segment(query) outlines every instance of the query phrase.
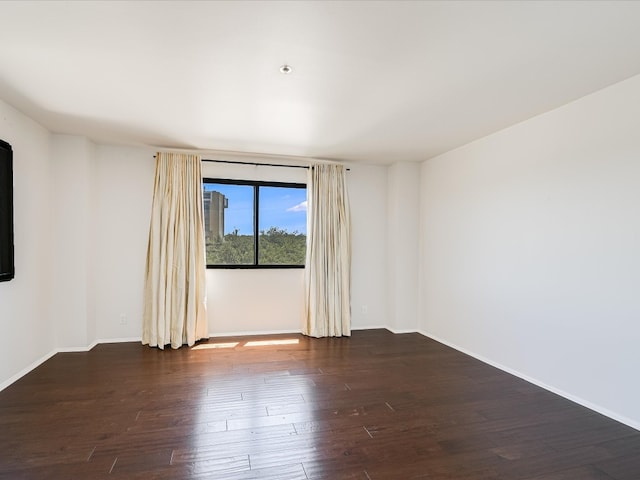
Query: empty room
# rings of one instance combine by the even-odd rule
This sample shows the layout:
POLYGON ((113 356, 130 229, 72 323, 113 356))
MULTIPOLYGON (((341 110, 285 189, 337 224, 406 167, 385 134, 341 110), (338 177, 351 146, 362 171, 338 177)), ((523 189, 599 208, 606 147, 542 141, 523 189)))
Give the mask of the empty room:
POLYGON ((0 479, 443 480, 639 480, 640 472, 640 1, 357 1, 2 1, 0 7, 0 324, 0 479))

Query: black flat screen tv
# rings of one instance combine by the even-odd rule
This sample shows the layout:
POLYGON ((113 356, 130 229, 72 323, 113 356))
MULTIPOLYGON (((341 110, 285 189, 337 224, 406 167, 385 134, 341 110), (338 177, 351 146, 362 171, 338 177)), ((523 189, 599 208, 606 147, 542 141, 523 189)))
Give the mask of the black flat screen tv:
POLYGON ((15 275, 14 253, 13 204, 13 171, 12 167, 13 155, 11 145, 4 141, 0 140, 0 282, 12 280, 15 275))

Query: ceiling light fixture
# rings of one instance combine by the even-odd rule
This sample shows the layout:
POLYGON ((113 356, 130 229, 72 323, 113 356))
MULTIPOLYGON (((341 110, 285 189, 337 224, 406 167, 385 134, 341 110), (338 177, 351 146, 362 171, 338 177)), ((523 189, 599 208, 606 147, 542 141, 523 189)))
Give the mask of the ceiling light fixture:
POLYGON ((288 74, 292 72, 292 67, 286 64, 283 64, 279 69, 282 74, 288 74))

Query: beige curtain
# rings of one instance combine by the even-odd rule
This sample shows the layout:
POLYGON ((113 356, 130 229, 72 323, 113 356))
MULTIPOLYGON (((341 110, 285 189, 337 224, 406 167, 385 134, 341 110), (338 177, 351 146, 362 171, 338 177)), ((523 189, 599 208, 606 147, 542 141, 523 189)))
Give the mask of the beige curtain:
POLYGON ((208 337, 205 298, 205 271, 206 267, 203 222, 201 163, 199 156, 169 153, 158 153, 156 159, 156 171, 146 270, 142 343, 162 349, 169 344, 175 349, 184 344, 193 345, 197 340, 208 337))
POLYGON ((351 245, 349 201, 347 192, 345 168, 341 165, 329 164, 318 164, 310 168, 307 189, 307 214, 308 218, 307 249, 305 272, 305 322, 303 328, 303 334, 315 337, 350 336, 351 332, 351 309, 350 304, 351 276, 351 245))

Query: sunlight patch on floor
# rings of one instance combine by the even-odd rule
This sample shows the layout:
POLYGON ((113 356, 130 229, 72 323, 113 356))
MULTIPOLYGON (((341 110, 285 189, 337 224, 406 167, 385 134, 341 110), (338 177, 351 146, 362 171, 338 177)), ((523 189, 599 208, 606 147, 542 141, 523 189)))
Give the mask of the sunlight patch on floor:
POLYGON ((250 347, 255 346, 260 346, 283 345, 290 345, 299 343, 299 339, 277 339, 273 340, 252 341, 246 342, 244 346, 250 347))
POLYGON ((238 344, 240 342, 228 342, 226 343, 210 343, 200 344, 193 347, 192 348, 193 350, 208 349, 232 348, 235 348, 238 344))

